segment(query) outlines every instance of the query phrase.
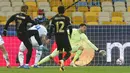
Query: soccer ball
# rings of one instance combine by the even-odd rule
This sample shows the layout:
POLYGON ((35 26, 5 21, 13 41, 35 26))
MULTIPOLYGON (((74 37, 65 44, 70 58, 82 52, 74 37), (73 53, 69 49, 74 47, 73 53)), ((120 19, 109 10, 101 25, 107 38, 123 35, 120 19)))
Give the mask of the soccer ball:
POLYGON ((121 59, 119 57, 116 61, 116 64, 119 65, 123 65, 124 63, 125 62, 121 59))

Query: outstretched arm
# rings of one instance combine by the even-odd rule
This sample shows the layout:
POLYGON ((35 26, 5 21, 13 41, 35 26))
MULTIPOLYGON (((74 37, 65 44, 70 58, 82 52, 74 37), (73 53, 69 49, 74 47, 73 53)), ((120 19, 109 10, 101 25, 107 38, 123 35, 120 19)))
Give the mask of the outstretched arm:
POLYGON ((52 24, 52 19, 49 24, 49 30, 47 34, 47 38, 50 39, 51 39, 51 37, 53 30, 54 26, 52 24))
POLYGON ((12 15, 8 20, 6 23, 6 24, 3 31, 3 35, 6 36, 8 27, 11 22, 15 20, 15 16, 17 15, 12 15))
POLYGON ((84 33, 83 38, 85 39, 82 39, 86 42, 87 42, 88 45, 92 48, 97 51, 99 50, 88 38, 84 33))
POLYGON ((5 30, 7 30, 10 23, 15 20, 15 16, 17 15, 12 15, 7 21, 5 26, 4 29, 5 30))
POLYGON ((92 48, 101 54, 103 55, 101 56, 105 56, 106 55, 106 51, 105 50, 101 50, 96 47, 87 37, 84 33, 84 39, 91 48, 92 48))

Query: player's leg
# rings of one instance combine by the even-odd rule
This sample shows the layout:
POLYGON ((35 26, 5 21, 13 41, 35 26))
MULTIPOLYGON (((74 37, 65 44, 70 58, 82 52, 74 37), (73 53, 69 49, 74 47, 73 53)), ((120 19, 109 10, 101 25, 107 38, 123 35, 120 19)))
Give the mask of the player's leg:
POLYGON ((76 53, 71 63, 72 66, 75 67, 76 67, 75 62, 79 57, 82 53, 83 49, 83 47, 79 47, 79 48, 76 53))
POLYGON ((4 45, 2 44, 1 43, 0 48, 3 54, 4 60, 5 58, 7 68, 10 68, 10 64, 7 51, 6 50, 4 45))
POLYGON ((38 68, 37 62, 38 63, 41 57, 42 53, 42 51, 40 51, 36 50, 35 61, 33 66, 34 68, 38 68))
POLYGON ((18 58, 20 64, 19 68, 23 68, 24 66, 24 57, 23 53, 26 49, 25 45, 24 45, 22 41, 19 47, 18 58))
POLYGON ((29 69, 29 64, 32 53, 32 45, 30 41, 30 34, 27 32, 23 33, 19 32, 16 34, 18 34, 18 38, 22 41, 27 49, 26 60, 26 64, 24 66, 25 69, 29 69))
POLYGON ((58 49, 59 53, 59 57, 58 55, 60 67, 60 71, 64 71, 64 66, 63 53, 63 48, 59 48, 63 46, 61 45, 60 45, 58 49))
POLYGON ((48 49, 42 45, 41 38, 40 40, 39 34, 37 30, 28 30, 29 37, 34 36, 37 41, 39 45, 39 50, 43 50, 48 51, 48 49))
POLYGON ((4 44, 4 42, 1 36, 0 37, 0 50, 2 51, 3 55, 4 58, 6 62, 7 68, 10 68, 10 64, 7 51, 6 50, 4 44))
POLYGON ((59 54, 59 50, 58 52, 56 48, 51 54, 45 57, 39 62, 38 61, 38 65, 40 65, 50 60, 59 54))
POLYGON ((56 45, 57 43, 57 49, 59 52, 59 57, 58 55, 60 67, 60 71, 64 71, 64 65, 63 54, 63 50, 65 47, 66 44, 65 41, 66 43, 66 39, 65 35, 55 35, 56 45))
POLYGON ((30 59, 32 55, 32 45, 30 41, 28 40, 30 39, 27 39, 23 41, 24 45, 26 46, 28 51, 27 50, 26 59, 26 63, 24 67, 25 69, 29 69, 29 65, 30 59))
POLYGON ((70 51, 66 51, 66 54, 64 58, 62 59, 65 61, 70 57, 71 53, 70 51))
POLYGON ((58 55, 59 59, 60 63, 59 61, 60 67, 60 71, 64 71, 64 65, 63 54, 63 50, 61 48, 59 51, 59 57, 58 55))
POLYGON ((61 65, 60 66, 60 71, 64 71, 64 61, 65 61, 70 57, 71 53, 71 47, 69 43, 64 46, 66 46, 64 50, 65 50, 66 54, 62 60, 60 60, 61 65))
POLYGON ((37 68, 38 68, 37 62, 38 63, 41 57, 42 53, 43 52, 38 50, 39 45, 34 36, 33 36, 29 39, 31 39, 31 42, 34 49, 36 49, 36 52, 34 64, 33 63, 32 67, 37 68))
POLYGON ((66 42, 69 42, 65 44, 67 45, 65 45, 65 50, 66 54, 63 59, 65 61, 70 57, 72 48, 71 47, 69 40, 68 41, 66 39, 66 42))
POLYGON ((64 41, 64 36, 58 35, 56 35, 55 38, 57 46, 57 50, 59 51, 59 55, 58 56, 59 60, 62 60, 63 59, 62 55, 63 57, 63 53, 64 41))

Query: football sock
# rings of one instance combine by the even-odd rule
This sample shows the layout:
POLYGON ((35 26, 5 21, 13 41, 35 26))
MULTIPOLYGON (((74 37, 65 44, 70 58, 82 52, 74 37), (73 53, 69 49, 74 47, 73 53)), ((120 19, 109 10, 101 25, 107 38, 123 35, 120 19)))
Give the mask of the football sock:
POLYGON ((23 52, 20 52, 18 53, 18 57, 20 64, 21 67, 24 63, 24 57, 23 52))
POLYGON ((26 55, 26 63, 27 65, 30 61, 30 59, 32 55, 32 49, 28 49, 28 51, 26 55))
POLYGON ((42 51, 40 51, 36 50, 35 62, 35 64, 36 66, 39 61, 41 57, 42 53, 42 51))
POLYGON ((62 54, 64 53, 60 52, 59 53, 59 57, 58 55, 59 59, 60 61, 62 58, 62 54))
POLYGON ((74 62, 78 59, 82 52, 82 50, 78 50, 75 55, 73 60, 71 61, 74 62))
POLYGON ((39 62, 38 61, 38 65, 39 65, 48 61, 51 59, 49 56, 47 56, 44 58, 39 62))
POLYGON ((68 51, 63 59, 64 61, 68 59, 70 57, 71 53, 69 52, 68 51))
POLYGON ((10 64, 8 56, 8 54, 3 54, 4 59, 5 59, 7 67, 9 64, 10 64))

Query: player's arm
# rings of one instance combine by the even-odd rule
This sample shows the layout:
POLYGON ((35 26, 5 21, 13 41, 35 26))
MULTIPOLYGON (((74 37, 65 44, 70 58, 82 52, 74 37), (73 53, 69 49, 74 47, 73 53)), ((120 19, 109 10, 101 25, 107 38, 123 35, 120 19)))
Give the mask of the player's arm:
POLYGON ((16 14, 14 15, 13 15, 8 19, 4 28, 3 35, 5 35, 6 37, 7 30, 10 23, 15 20, 15 18, 16 14))
POLYGON ((35 18, 34 21, 36 24, 39 24, 39 22, 38 18, 35 18))
POLYGON ((92 48, 97 51, 99 50, 88 38, 85 34, 81 35, 83 36, 83 40, 87 42, 88 45, 92 48))
POLYGON ((47 34, 47 38, 50 39, 51 39, 51 36, 53 31, 53 27, 54 27, 52 23, 52 20, 50 20, 49 26, 49 30, 47 34))
POLYGON ((28 16, 28 22, 33 24, 32 25, 32 26, 35 25, 37 25, 35 21, 30 18, 32 17, 28 16))
POLYGON ((84 33, 83 36, 84 39, 91 48, 92 48, 104 56, 106 55, 106 51, 105 50, 101 50, 96 47, 88 38, 84 33))
POLYGON ((46 43, 46 35, 42 35, 41 40, 43 44, 45 43, 46 45, 45 41, 46 43))
POLYGON ((47 38, 46 43, 47 45, 49 43, 51 38, 54 26, 52 23, 52 20, 50 20, 48 28, 47 38))
POLYGON ((47 30, 43 32, 45 33, 43 34, 41 39, 43 44, 44 43, 45 43, 46 40, 47 30))
POLYGON ((71 38, 72 32, 72 27, 71 22, 69 17, 68 19, 69 23, 68 24, 69 32, 71 38))

